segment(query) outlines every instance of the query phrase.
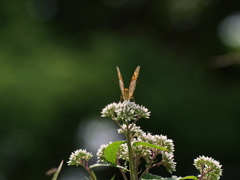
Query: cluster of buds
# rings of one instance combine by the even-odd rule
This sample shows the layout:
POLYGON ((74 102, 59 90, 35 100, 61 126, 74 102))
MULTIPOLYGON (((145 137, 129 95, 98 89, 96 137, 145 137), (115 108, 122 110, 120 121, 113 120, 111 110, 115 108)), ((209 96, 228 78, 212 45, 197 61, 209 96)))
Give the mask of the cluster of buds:
POLYGON ((216 180, 220 179, 220 176, 222 176, 222 167, 219 162, 210 157, 200 156, 194 160, 194 166, 200 171, 199 180, 206 180, 204 179, 211 180, 216 180))
POLYGON ((108 105, 101 111, 102 117, 109 117, 113 120, 127 122, 133 121, 137 120, 141 118, 149 118, 150 114, 150 113, 148 110, 148 109, 133 102, 128 101, 125 101, 117 103, 112 103, 108 105))
POLYGON ((79 166, 79 165, 84 166, 88 166, 88 164, 87 164, 89 160, 93 157, 92 153, 87 152, 85 149, 81 149, 77 150, 73 152, 72 153, 70 156, 68 163, 67 161, 68 165, 72 165, 79 166))

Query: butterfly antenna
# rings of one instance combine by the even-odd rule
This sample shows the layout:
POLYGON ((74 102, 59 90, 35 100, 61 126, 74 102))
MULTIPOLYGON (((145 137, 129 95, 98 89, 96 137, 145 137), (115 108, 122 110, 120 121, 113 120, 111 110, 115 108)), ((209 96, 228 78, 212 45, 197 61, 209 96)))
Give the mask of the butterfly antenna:
POLYGON ((113 80, 114 82, 118 84, 120 83, 114 79, 113 80))

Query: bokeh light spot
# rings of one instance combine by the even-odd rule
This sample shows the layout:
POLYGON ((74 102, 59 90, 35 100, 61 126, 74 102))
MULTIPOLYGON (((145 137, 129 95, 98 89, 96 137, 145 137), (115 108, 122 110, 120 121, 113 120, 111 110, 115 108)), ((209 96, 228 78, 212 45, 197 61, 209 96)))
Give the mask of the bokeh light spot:
POLYGON ((228 46, 232 47, 236 47, 240 46, 240 13, 238 12, 239 13, 235 13, 228 16, 222 21, 219 27, 219 36, 223 43, 227 45, 228 46))
POLYGON ((77 133, 77 140, 81 148, 86 148, 88 152, 92 152, 94 156, 95 157, 97 151, 100 147, 100 145, 119 140, 123 140, 123 136, 117 133, 117 127, 113 120, 101 118, 94 119, 93 117, 93 119, 89 119, 82 121, 79 125, 79 127, 77 133))

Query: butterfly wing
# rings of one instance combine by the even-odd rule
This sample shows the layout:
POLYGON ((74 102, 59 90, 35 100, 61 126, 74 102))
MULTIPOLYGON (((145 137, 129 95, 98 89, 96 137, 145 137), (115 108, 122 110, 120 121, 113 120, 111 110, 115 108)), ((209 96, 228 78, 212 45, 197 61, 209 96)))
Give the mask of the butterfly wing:
POLYGON ((116 66, 117 69, 119 81, 119 84, 122 95, 124 94, 124 84, 122 76, 119 68, 117 67, 116 66))
POLYGON ((129 89, 129 99, 131 99, 133 95, 134 91, 136 87, 137 79, 139 74, 140 68, 140 66, 138 66, 134 72, 134 73, 130 82, 129 89))

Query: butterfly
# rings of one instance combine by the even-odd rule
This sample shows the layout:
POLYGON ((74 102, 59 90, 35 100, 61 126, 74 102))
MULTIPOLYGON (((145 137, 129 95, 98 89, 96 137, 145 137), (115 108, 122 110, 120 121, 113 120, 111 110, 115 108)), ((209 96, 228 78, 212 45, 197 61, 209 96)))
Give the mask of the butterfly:
POLYGON ((133 99, 134 102, 133 94, 136 87, 137 79, 139 74, 140 68, 140 66, 138 66, 134 72, 134 73, 131 79, 130 83, 129 88, 124 88, 124 84, 122 76, 119 68, 117 67, 116 66, 119 80, 119 84, 121 92, 121 99, 124 101, 128 101, 132 99, 133 99))

